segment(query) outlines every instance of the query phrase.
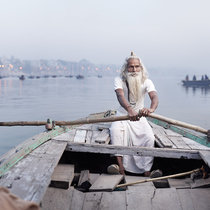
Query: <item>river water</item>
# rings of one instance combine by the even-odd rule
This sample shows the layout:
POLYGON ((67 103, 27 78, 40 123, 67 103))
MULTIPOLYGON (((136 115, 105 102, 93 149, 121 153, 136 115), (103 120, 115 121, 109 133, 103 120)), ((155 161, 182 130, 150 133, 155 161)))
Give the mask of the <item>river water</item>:
MULTIPOLYGON (((114 77, 86 77, 80 80, 75 78, 56 77, 56 78, 27 79, 22 81, 17 78, 8 78, 0 79, 0 121, 44 121, 49 118, 53 120, 74 120, 88 115, 92 113, 100 112, 117 108, 118 104, 113 87, 113 83, 114 77)), ((167 76, 157 75, 152 78, 158 92, 160 104, 155 113, 174 119, 200 126, 206 129, 210 129, 210 89, 190 88, 186 88, 181 85, 181 80, 180 76, 167 76)), ((44 130, 44 126, 38 127, 22 127, 0 127, 0 155, 1 155, 28 138, 44 130)), ((146 106, 148 106, 149 101, 147 96, 146 101, 146 106)))

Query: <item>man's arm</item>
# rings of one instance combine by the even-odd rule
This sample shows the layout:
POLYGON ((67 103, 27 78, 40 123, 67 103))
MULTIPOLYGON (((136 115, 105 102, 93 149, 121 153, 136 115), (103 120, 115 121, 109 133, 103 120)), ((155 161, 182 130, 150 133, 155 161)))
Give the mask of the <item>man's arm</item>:
POLYGON ((129 103, 126 99, 124 95, 123 89, 117 89, 115 90, 117 98, 121 106, 127 111, 131 121, 134 121, 139 120, 138 115, 138 113, 134 111, 129 103))
POLYGON ((148 114, 153 113, 156 109, 158 105, 158 96, 156 91, 152 91, 148 93, 151 101, 151 104, 149 110, 148 108, 144 108, 141 110, 141 114, 144 116, 148 116, 148 114))

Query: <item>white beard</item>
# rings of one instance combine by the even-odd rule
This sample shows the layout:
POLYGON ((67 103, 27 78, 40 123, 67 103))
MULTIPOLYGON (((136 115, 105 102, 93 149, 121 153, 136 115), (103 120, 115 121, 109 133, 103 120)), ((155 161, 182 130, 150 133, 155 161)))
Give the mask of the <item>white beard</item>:
POLYGON ((129 96, 128 101, 129 99, 130 104, 135 106, 137 102, 141 100, 143 95, 141 85, 142 87, 142 72, 127 72, 126 77, 127 82, 128 84, 129 96))

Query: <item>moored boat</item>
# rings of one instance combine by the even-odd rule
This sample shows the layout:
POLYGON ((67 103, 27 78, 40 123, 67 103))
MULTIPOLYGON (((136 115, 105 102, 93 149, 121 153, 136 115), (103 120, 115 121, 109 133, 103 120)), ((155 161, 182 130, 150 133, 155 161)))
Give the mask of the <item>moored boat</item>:
POLYGON ((195 75, 194 75, 192 80, 189 80, 188 74, 185 79, 186 80, 182 80, 183 85, 185 86, 200 87, 210 87, 210 81, 207 75, 203 76, 202 77, 200 80, 197 80, 195 75))
POLYGON ((79 74, 79 75, 76 76, 77 79, 84 79, 84 76, 79 74))
POLYGON ((165 181, 153 182, 147 182, 139 184, 130 185, 126 187, 118 187, 122 183, 127 183, 134 182, 145 179, 145 177, 139 176, 122 175, 118 174, 113 175, 107 174, 107 166, 113 163, 112 155, 119 154, 151 156, 155 157, 153 169, 161 169, 164 175, 182 172, 199 168, 203 165, 210 166, 210 145, 206 135, 199 135, 189 131, 157 119, 149 118, 148 119, 154 132, 156 147, 152 148, 130 147, 110 145, 110 138, 109 134, 110 120, 114 118, 115 111, 110 111, 92 114, 83 120, 78 120, 77 124, 63 127, 55 126, 52 130, 46 131, 29 139, 0 158, 0 185, 6 187, 13 193, 25 200, 33 201, 42 205, 42 209, 155 209, 209 209, 210 189, 210 179, 191 179, 188 175, 180 179, 169 178, 165 181), (85 121, 90 124, 86 124, 80 125, 85 121), (105 121, 92 124, 92 122, 101 121, 105 121))

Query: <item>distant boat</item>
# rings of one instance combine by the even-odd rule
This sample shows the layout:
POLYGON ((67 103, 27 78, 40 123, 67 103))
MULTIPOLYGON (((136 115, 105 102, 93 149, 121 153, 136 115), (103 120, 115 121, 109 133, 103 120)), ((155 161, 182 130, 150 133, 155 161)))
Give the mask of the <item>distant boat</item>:
POLYGON ((21 80, 25 80, 25 76, 23 75, 22 75, 18 78, 21 80))
POLYGON ((204 80, 182 80, 183 85, 185 86, 189 86, 196 87, 196 86, 203 87, 210 87, 210 80, 208 79, 204 80))
POLYGON ((102 78, 102 75, 98 75, 98 78, 102 78))
POLYGON ((32 75, 27 77, 30 79, 34 79, 36 77, 32 75))
POLYGON ((82 75, 77 75, 76 78, 79 79, 84 79, 84 76, 82 75))
POLYGON ((71 78, 74 76, 72 75, 67 75, 64 77, 71 78))

